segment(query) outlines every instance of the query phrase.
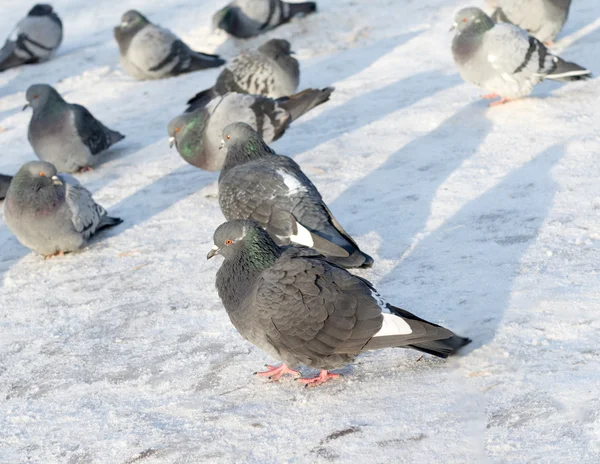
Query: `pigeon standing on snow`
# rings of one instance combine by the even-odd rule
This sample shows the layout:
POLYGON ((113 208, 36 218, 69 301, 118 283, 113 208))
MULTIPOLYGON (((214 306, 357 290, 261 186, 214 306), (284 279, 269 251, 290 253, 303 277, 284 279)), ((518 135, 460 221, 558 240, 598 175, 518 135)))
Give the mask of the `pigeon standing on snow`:
POLYGON ((277 380, 284 374, 299 375, 293 368, 299 364, 322 370, 317 377, 299 380, 313 387, 339 375, 327 371, 345 365, 361 352, 391 347, 409 348, 444 358, 470 342, 447 329, 419 318, 411 313, 386 303, 369 282, 329 262, 315 251, 304 247, 279 247, 256 222, 242 220, 235 220, 222 224, 214 233, 214 245, 206 258, 219 254, 225 258, 217 273, 216 288, 232 323, 243 337, 283 363, 279 367, 270 366, 266 372, 258 374, 277 380))
POLYGON ((492 106, 504 103, 530 94, 535 85, 546 79, 562 81, 570 81, 586 79, 591 75, 590 71, 576 64, 568 62, 550 53, 542 43, 517 26, 507 23, 496 24, 479 8, 464 8, 455 15, 454 27, 457 31, 452 43, 452 51, 455 63, 463 79, 484 88, 491 93, 484 98, 502 97, 499 101, 493 102, 492 106))
POLYGON ((254 129, 243 123, 233 123, 223 130, 223 140, 227 153, 224 165, 219 178, 219 203, 222 211, 227 220, 240 219, 249 219, 257 222, 266 230, 278 245, 299 244, 313 248, 327 257, 329 261, 346 268, 359 267, 371 267, 374 259, 361 251, 355 242, 339 223, 324 202, 318 190, 302 171, 299 165, 291 158, 277 154, 267 146, 254 129))
POLYGON ((527 31, 529 34, 545 44, 551 44, 554 39, 562 29, 566 21, 571 3, 571 0, 497 0, 496 4, 496 8, 491 17, 495 22, 506 22, 514 24, 527 31))
POLYGON ((46 162, 35 161, 24 164, 14 177, 10 185, 4 204, 4 218, 8 227, 23 245, 47 257, 58 255, 80 249, 94 233, 103 228, 114 226, 121 223, 121 219, 108 216, 106 211, 94 201, 90 192, 80 185, 78 181, 69 175, 59 174, 53 165, 46 162))
POLYGON ((41 160, 51 162, 62 172, 74 172, 80 170, 89 170, 94 161, 96 156, 124 138, 122 134, 107 128, 99 121, 84 107, 80 105, 67 103, 53 87, 45 84, 37 84, 29 87, 26 93, 27 104, 24 109, 30 105, 34 111, 28 128, 28 138, 35 153, 41 160))
POLYGON ((212 99, 230 92, 235 92, 266 96, 270 98, 278 98, 290 95, 296 92, 299 82, 300 74, 298 61, 291 54, 291 46, 287 40, 273 39, 260 46, 257 50, 247 51, 242 53, 228 63, 219 76, 215 85, 211 88, 199 93, 189 100, 187 104, 197 107, 207 103, 212 99))
POLYGON ((185 161, 195 166, 208 171, 217 171, 221 169, 225 156, 224 150, 220 150, 223 128, 234 122, 245 122, 258 131, 267 144, 281 137, 290 123, 315 107, 327 101, 334 89, 330 87, 321 90, 307 89, 297 94, 275 100, 261 96, 232 93, 211 100, 208 104, 197 109, 190 108, 187 112, 173 119, 168 126, 169 139, 171 146, 175 144, 178 151, 185 161))
POLYGON ((0 200, 4 199, 8 190, 10 184, 13 177, 9 176, 0 174, 0 200))
POLYGON ((226 62, 218 56, 194 51, 170 31, 152 23, 138 11, 131 10, 123 14, 120 25, 114 28, 114 36, 119 46, 121 64, 127 73, 134 78, 139 80, 164 78, 215 67, 222 66, 226 62))
POLYGON ((0 51, 0 71, 26 64, 38 63, 48 60, 59 46, 62 40, 63 29, 61 21, 50 5, 44 4, 37 4, 29 11, 28 15, 19 22, 0 51))
POLYGON ((279 0, 235 0, 219 11, 213 17, 213 28, 221 29, 238 38, 247 38, 256 36, 290 21, 292 17, 301 14, 309 14, 315 12, 317 8, 315 2, 290 3, 279 0))

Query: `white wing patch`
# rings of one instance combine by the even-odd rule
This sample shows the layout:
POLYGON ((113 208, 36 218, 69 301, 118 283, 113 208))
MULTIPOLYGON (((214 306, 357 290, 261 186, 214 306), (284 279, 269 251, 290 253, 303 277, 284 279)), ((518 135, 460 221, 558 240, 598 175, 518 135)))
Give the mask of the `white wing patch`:
POLYGON ((412 330, 409 324, 402 318, 391 313, 386 301, 376 292, 372 291, 372 295, 375 300, 382 311, 384 320, 381 329, 373 337, 378 337, 400 335, 407 335, 412 333, 412 330))
POLYGON ((283 170, 278 170, 276 171, 282 178, 284 183, 288 189, 288 196, 292 195, 298 192, 306 191, 306 187, 296 178, 283 170))
POLYGON ((297 228, 297 233, 290 236, 290 240, 294 243, 306 246, 311 248, 314 244, 311 233, 303 226, 300 223, 296 222, 297 228))

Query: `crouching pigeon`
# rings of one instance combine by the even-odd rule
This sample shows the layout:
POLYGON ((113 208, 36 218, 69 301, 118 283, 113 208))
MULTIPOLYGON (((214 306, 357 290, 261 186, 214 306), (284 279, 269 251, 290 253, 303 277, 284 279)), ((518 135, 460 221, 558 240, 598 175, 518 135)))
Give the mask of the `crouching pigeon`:
POLYGON ((576 64, 568 62, 550 53, 544 44, 517 26, 507 23, 496 24, 482 10, 473 7, 462 9, 456 14, 453 26, 457 31, 452 43, 452 52, 457 68, 465 81, 478 85, 491 93, 484 98, 501 98, 492 104, 493 106, 529 95, 532 91, 535 85, 546 79, 562 81, 570 81, 586 79, 592 75, 590 71, 576 64))
POLYGON ((301 116, 317 106, 327 101, 334 89, 330 87, 321 90, 315 89, 307 89, 297 94, 275 100, 262 96, 230 93, 212 100, 206 105, 196 109, 191 108, 185 113, 173 119, 167 126, 171 147, 174 143, 181 157, 190 164, 208 171, 217 171, 221 169, 225 158, 225 151, 219 149, 224 128, 234 122, 245 122, 258 131, 267 144, 281 137, 290 124, 301 116))
POLYGON ((300 376, 293 368, 300 364, 321 370, 317 377, 299 380, 308 386, 316 386, 340 375, 327 372, 351 362, 361 352, 391 347, 409 348, 444 358, 470 342, 447 329, 419 318, 411 313, 386 303, 370 283, 329 262, 314 250, 302 247, 279 247, 257 223, 245 220, 233 220, 219 226, 214 235, 214 245, 206 258, 220 254, 225 258, 217 273, 216 286, 220 297, 233 324, 243 337, 283 363, 279 367, 270 366, 267 371, 259 374, 275 380, 286 374, 300 376))
POLYGON ((89 170, 96 160, 98 155, 123 139, 124 135, 107 128, 99 121, 84 107, 80 105, 67 103, 53 87, 45 84, 38 84, 28 87, 26 94, 27 104, 24 109, 30 106, 33 110, 33 114, 29 124, 28 133, 28 139, 35 153, 40 159, 51 163, 62 172, 73 172, 81 170, 89 170))
POLYGON ((290 3, 279 0, 235 0, 213 15, 213 28, 221 29, 238 38, 247 38, 256 36, 288 22, 295 16, 301 14, 309 14, 315 12, 317 8, 315 2, 290 3))
POLYGON ((47 257, 64 254, 82 248, 93 234, 102 228, 111 227, 121 223, 121 219, 108 216, 107 211, 93 200, 91 193, 72 177, 65 174, 58 174, 56 168, 50 163, 38 161, 25 163, 13 178, 4 201, 4 219, 8 227, 23 245, 47 257))
POLYGON ((43 62, 49 59, 62 42, 63 30, 62 22, 51 6, 46 4, 37 4, 31 9, 26 17, 20 20, 0 51, 0 71, 26 64, 43 62))
POLYGON ((144 16, 136 10, 130 10, 123 14, 120 25, 114 28, 114 36, 119 46, 121 64, 127 73, 134 78, 139 80, 164 78, 223 65, 225 61, 218 56, 194 51, 170 31, 152 23, 144 16))
POLYGON ((355 242, 339 223, 324 202, 318 190, 306 176, 296 162, 288 157, 276 154, 271 148, 267 146, 255 130, 243 123, 235 123, 226 127, 223 132, 224 147, 227 151, 225 162, 219 178, 219 204, 226 219, 250 219, 260 224, 271 236, 278 245, 298 244, 314 248, 320 253, 326 256, 328 260, 346 268, 359 267, 372 267, 373 258, 361 251, 355 242))

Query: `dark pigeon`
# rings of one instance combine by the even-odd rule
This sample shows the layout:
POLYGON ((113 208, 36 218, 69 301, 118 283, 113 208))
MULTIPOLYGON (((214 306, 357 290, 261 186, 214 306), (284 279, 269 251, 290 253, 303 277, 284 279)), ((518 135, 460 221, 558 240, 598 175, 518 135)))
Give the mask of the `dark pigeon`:
POLYGON ((225 162, 219 178, 219 202, 222 211, 227 220, 240 219, 251 219, 264 227, 277 244, 283 246, 291 243, 312 247, 338 265, 347 268, 372 266, 373 258, 361 251, 356 243, 338 222, 324 202, 318 190, 302 171, 298 164, 290 158, 276 154, 272 149, 267 146, 255 130, 243 123, 235 123, 226 127, 223 132, 224 145, 227 151, 225 162))
POLYGON ((307 385, 317 385, 340 375, 328 373, 330 369, 342 367, 364 351, 393 347, 410 348, 439 357, 445 358, 470 342, 447 329, 419 318, 411 313, 386 303, 369 282, 331 263, 315 251, 304 247, 279 247, 259 224, 245 220, 234 220, 221 225, 214 234, 214 245, 206 258, 219 254, 225 259, 217 273, 216 288, 232 323, 242 336, 284 364, 278 367, 272 366, 263 374, 275 381, 285 374, 300 375, 292 369, 299 364, 322 370, 316 378, 300 379, 307 385))
POLYGON ((4 199, 8 190, 10 184, 12 179, 12 176, 11 176, 0 174, 0 200, 4 199))

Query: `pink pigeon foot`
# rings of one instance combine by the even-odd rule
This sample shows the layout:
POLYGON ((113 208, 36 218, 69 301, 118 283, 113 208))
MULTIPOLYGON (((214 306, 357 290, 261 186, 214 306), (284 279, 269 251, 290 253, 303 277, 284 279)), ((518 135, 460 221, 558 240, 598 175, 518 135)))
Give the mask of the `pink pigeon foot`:
POLYGON ((55 253, 50 255, 45 255, 44 258, 46 260, 51 259, 54 257, 62 257, 64 256, 64 252, 63 251, 59 251, 55 253))
POLYGON ((295 377, 300 377, 300 372, 290 369, 285 363, 278 366, 266 365, 267 371, 261 372, 257 372, 254 374, 264 377, 268 377, 272 381, 278 381, 284 375, 291 375, 295 377))
POLYGON ((304 378, 298 379, 298 382, 305 384, 306 387, 313 387, 322 384, 326 382, 330 379, 341 377, 341 374, 330 373, 326 370, 321 370, 319 375, 313 378, 304 378))
POLYGON ((482 95, 482 98, 484 99, 491 100, 500 97, 498 94, 494 93, 488 93, 490 94, 486 94, 482 95))
POLYGON ((546 47, 553 47, 555 44, 556 43, 552 40, 548 40, 550 41, 543 42, 546 47))
POLYGON ((510 100, 506 98, 501 98, 500 100, 490 103, 489 107, 490 106, 491 107, 499 106, 511 101, 512 100, 510 100))
POLYGON ((80 170, 76 171, 80 173, 86 172, 90 172, 93 171, 93 168, 90 166, 84 166, 78 169, 80 170))

